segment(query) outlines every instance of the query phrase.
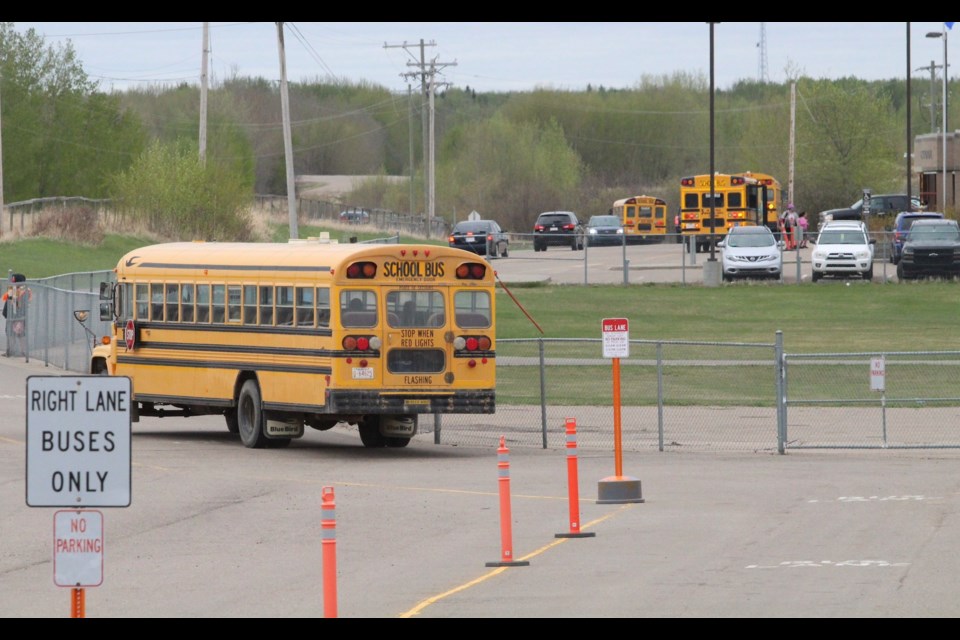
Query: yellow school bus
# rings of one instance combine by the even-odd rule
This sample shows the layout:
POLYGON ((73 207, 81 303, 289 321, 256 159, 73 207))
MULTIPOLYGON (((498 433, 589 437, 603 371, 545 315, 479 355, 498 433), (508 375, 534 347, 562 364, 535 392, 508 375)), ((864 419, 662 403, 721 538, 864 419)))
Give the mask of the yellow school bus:
POLYGON ((286 243, 177 242, 141 247, 120 258, 114 282, 101 284, 100 318, 112 321, 112 337, 94 351, 91 372, 131 377, 133 393, 133 417, 223 414, 227 428, 249 448, 279 447, 304 434, 304 425, 324 431, 341 422, 357 425, 362 443, 368 447, 404 447, 417 432, 418 415, 495 412, 495 272, 472 252, 440 246, 385 244, 332 244, 309 240, 286 243))
POLYGON ((617 200, 613 203, 611 214, 620 217, 623 225, 625 240, 629 245, 647 241, 663 242, 667 229, 667 205, 664 200, 653 196, 640 195, 617 200))
POLYGON ((681 178, 680 197, 680 230, 684 236, 691 236, 695 242, 697 251, 709 249, 712 234, 723 237, 731 227, 747 225, 766 225, 776 232, 778 216, 783 195, 778 181, 769 175, 751 172, 744 172, 736 174, 714 173, 714 192, 711 198, 710 185, 711 175, 705 174, 681 178))

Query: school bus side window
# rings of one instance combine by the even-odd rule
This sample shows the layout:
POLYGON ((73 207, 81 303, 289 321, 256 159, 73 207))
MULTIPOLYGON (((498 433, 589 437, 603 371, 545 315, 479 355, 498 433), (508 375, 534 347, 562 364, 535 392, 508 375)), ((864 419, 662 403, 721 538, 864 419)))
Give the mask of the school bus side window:
POLYGON ((165 285, 166 295, 166 320, 169 322, 175 322, 179 321, 179 297, 178 284, 172 283, 168 283, 165 285))
POLYGON ((243 324, 248 324, 253 325, 257 323, 257 287, 254 285, 244 285, 243 290, 243 324))
POLYGON ((187 283, 181 285, 180 293, 181 313, 181 320, 184 322, 194 322, 194 285, 187 283))
POLYGON ((163 321, 163 310, 164 292, 163 285, 159 283, 151 283, 151 321, 163 321))
POLYGON ((315 322, 314 287, 296 287, 296 326, 306 326, 313 327, 315 322))
POLYGON ((291 286, 278 286, 276 289, 276 324, 280 326, 292 326, 294 318, 294 288, 291 286))
POLYGON ((272 325, 274 316, 273 301, 273 295, 274 291, 272 286, 265 286, 261 285, 259 288, 259 325, 272 325))
POLYGON ((197 322, 204 323, 210 323, 210 285, 206 284, 199 284, 197 287, 197 301, 196 316, 197 322))
POLYGON ((136 301, 136 316, 138 320, 144 321, 149 320, 149 285, 144 283, 139 283, 135 285, 136 301))
POLYGON ((319 287, 317 290, 317 324, 321 327, 329 327, 330 323, 330 292, 328 287, 319 287))
POLYGON ((226 288, 227 298, 226 305, 227 311, 226 318, 226 322, 237 323, 241 322, 242 312, 241 302, 242 300, 242 291, 240 285, 228 285, 226 288))
POLYGON ((132 295, 133 287, 130 283, 126 283, 117 289, 117 294, 120 298, 118 307, 119 306, 121 310, 121 318, 125 320, 134 318, 134 296, 132 295))
POLYGON ((212 312, 211 321, 214 323, 224 323, 226 316, 225 312, 226 302, 226 289, 225 285, 220 284, 216 284, 211 287, 212 301, 212 312))

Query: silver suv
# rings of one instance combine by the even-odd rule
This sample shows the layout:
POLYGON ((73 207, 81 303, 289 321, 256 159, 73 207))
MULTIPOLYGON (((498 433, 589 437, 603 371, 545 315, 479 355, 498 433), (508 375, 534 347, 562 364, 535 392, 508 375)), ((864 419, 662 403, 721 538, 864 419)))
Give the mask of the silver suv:
POLYGON ((839 277, 858 276, 866 280, 872 280, 874 252, 876 240, 870 238, 865 223, 858 221, 832 221, 826 223, 820 228, 811 257, 812 267, 812 281, 816 283, 821 277, 834 276, 839 277))

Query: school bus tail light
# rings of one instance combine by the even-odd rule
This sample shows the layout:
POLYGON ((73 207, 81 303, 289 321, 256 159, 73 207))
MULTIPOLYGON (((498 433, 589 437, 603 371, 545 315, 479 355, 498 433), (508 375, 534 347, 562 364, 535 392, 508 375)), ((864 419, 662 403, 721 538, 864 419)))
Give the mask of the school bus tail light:
POLYGON ((375 351, 380 349, 382 343, 379 337, 375 336, 359 336, 349 335, 344 337, 341 344, 344 350, 351 351, 375 351))
POLYGON ((471 279, 480 280, 484 278, 486 273, 486 267, 484 264, 476 263, 463 263, 458 266, 456 270, 456 277, 459 279, 471 279))
POLYGON ((459 336, 454 339, 453 345, 455 350, 471 352, 478 351, 489 351, 492 345, 491 339, 487 336, 483 335, 481 336, 459 336))
POLYGON ((347 279, 371 279, 375 277, 377 269, 376 268, 376 264, 372 262, 358 262, 350 264, 347 268, 347 279))

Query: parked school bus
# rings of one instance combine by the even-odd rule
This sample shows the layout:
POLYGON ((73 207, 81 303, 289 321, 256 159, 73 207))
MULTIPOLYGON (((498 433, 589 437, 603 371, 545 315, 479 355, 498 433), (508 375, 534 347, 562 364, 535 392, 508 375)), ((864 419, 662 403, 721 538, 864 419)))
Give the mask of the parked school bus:
POLYGON ((341 422, 357 425, 362 443, 368 447, 404 447, 416 433, 418 415, 495 412, 495 285, 493 269, 474 254, 460 249, 425 245, 322 244, 314 240, 285 243, 182 242, 152 245, 129 252, 117 263, 115 283, 101 283, 101 319, 113 321, 110 340, 94 350, 91 372, 131 377, 133 392, 133 417, 223 414, 227 428, 249 448, 284 446, 304 433, 304 425, 324 431, 341 422))
POLYGON ((684 236, 693 238, 697 251, 708 250, 713 236, 724 236, 731 227, 745 225, 767 225, 775 233, 783 196, 779 182, 770 175, 751 172, 736 174, 714 173, 714 192, 711 198, 710 185, 710 173, 682 178, 680 190, 680 230, 684 236))
POLYGON ((617 200, 613 203, 611 214, 620 217, 624 230, 625 240, 629 245, 647 241, 663 242, 667 231, 667 203, 662 199, 651 196, 642 195, 617 200))

